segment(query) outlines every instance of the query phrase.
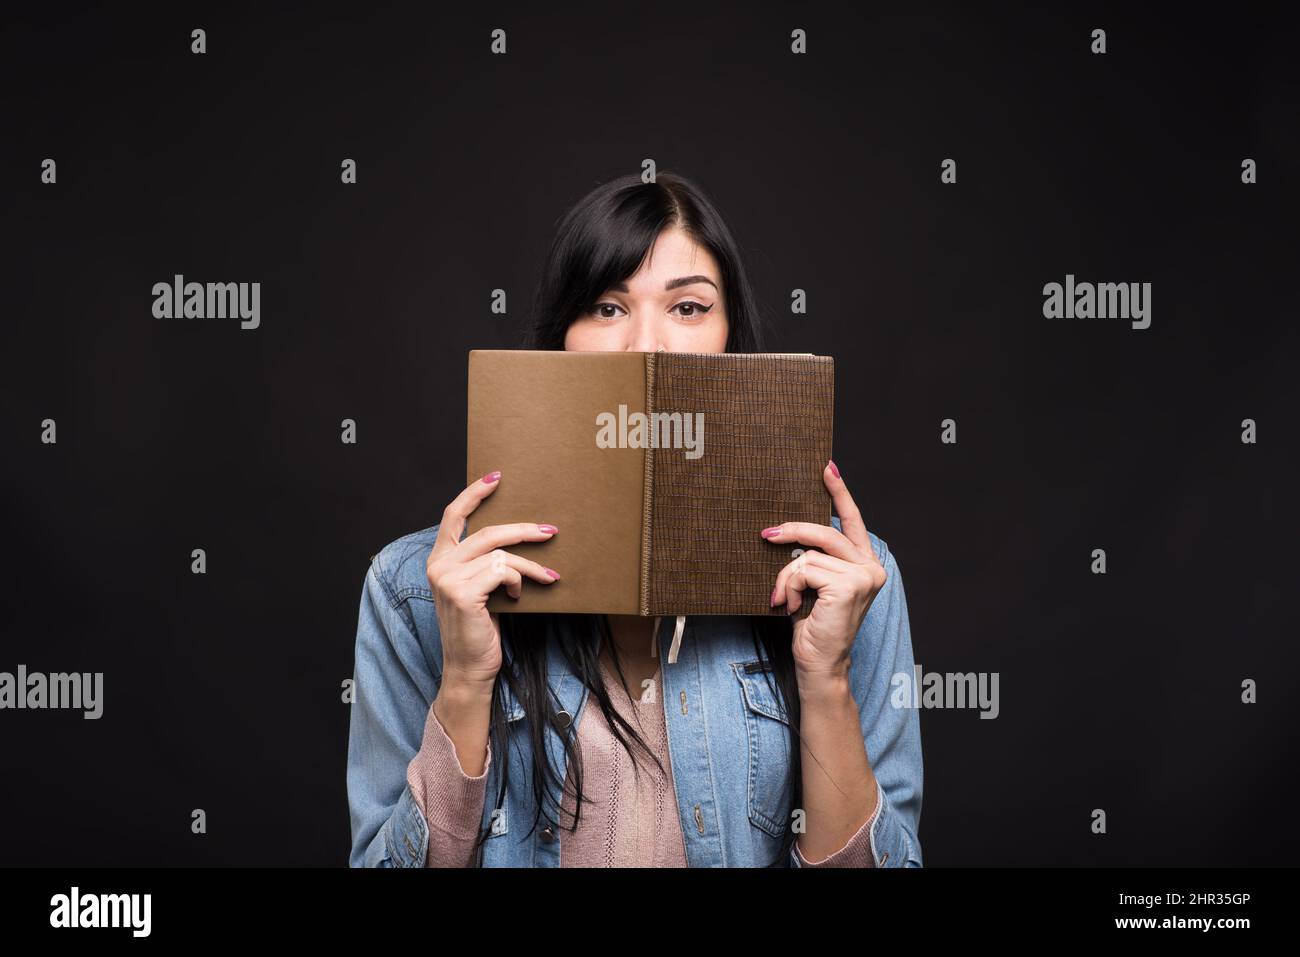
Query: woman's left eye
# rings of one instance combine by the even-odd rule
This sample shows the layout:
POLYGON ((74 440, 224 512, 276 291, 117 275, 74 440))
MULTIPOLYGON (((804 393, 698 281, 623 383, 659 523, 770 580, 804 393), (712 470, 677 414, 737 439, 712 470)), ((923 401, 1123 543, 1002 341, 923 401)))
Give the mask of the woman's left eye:
POLYGON ((685 307, 691 309, 692 311, 681 314, 683 318, 699 318, 708 313, 714 307, 711 305, 706 305, 692 301, 683 301, 672 308, 676 309, 685 307))

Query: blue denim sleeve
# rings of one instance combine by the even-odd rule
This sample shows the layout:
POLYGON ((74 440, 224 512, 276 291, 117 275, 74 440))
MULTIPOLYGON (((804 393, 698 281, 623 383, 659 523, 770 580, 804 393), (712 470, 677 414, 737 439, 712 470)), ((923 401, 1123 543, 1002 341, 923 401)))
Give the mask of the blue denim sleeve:
POLYGON ((421 742, 430 702, 436 695, 436 678, 418 638, 408 609, 396 598, 382 571, 381 556, 371 563, 361 599, 356 642, 347 767, 347 785, 351 832, 350 867, 424 867, 428 844, 427 824, 408 786, 406 771, 421 742))
MULTIPOLYGON (((872 544, 887 576, 885 585, 876 596, 854 640, 850 677, 858 707, 867 754, 883 800, 870 833, 872 853, 876 867, 922 867, 922 854, 918 835, 923 791, 923 766, 918 709, 895 706, 890 691, 898 680, 914 681, 914 660, 904 587, 897 561, 885 542, 872 535, 872 544)), ((838 516, 831 523, 839 528, 838 516)))

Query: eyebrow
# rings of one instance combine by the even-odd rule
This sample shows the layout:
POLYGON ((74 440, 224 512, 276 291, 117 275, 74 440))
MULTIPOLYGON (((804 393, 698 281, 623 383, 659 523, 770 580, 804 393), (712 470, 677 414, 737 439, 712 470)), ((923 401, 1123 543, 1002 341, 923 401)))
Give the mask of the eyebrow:
MULTIPOLYGON (((716 290, 718 285, 706 276, 700 275, 692 275, 694 276, 681 277, 667 281, 664 287, 665 291, 699 282, 704 282, 714 286, 716 290)), ((610 287, 616 291, 625 293, 629 291, 625 282, 617 282, 610 287)))

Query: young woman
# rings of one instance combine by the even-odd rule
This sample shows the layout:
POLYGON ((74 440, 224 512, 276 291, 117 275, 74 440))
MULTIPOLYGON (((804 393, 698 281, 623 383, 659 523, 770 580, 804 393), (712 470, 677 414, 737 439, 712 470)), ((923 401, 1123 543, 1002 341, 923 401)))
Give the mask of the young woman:
MULTIPOLYGON (((565 534, 539 515, 535 522, 490 526, 466 536, 466 517, 510 475, 492 471, 463 490, 444 510, 440 524, 393 542, 374 557, 366 579, 358 627, 348 763, 352 866, 921 866, 922 760, 918 713, 890 700, 891 683, 914 678, 906 599, 897 563, 884 541, 868 531, 838 468, 830 461, 822 474, 836 513, 830 526, 788 522, 753 533, 803 551, 773 581, 772 603, 792 613, 817 592, 807 617, 690 617, 675 635, 674 622, 627 616, 487 613, 485 599, 500 585, 517 598, 524 578, 547 586, 565 573, 510 553, 510 546, 565 534), (675 637, 675 661, 665 653, 675 637)), ((653 184, 632 175, 592 190, 559 222, 525 348, 590 351, 761 352, 756 304, 731 234, 705 194, 683 177, 661 173, 653 184)))

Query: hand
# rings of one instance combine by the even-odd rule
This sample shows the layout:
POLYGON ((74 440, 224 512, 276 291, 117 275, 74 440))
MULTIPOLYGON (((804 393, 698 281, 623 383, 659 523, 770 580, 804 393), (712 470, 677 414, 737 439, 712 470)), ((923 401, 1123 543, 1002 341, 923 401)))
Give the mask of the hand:
POLYGON ((520 597, 523 575, 546 585, 560 579, 558 572, 504 550, 502 546, 528 541, 548 541, 558 530, 553 525, 526 523, 487 526, 461 540, 467 518, 499 484, 501 472, 491 472, 462 491, 444 511, 437 539, 426 564, 426 574, 432 590, 442 639, 444 687, 448 678, 479 688, 492 686, 502 662, 498 614, 487 612, 486 605, 490 593, 503 583, 513 599, 520 597))
POLYGON ((779 572, 772 596, 772 605, 786 604, 788 614, 797 611, 803 603, 801 590, 811 587, 818 593, 810 614, 794 622, 793 655, 801 677, 842 677, 848 674, 851 648, 859 628, 877 593, 885 584, 887 575, 872 547, 862 517, 834 463, 829 461, 822 475, 842 524, 840 531, 829 525, 792 521, 765 530, 761 533, 769 542, 813 545, 779 572))

